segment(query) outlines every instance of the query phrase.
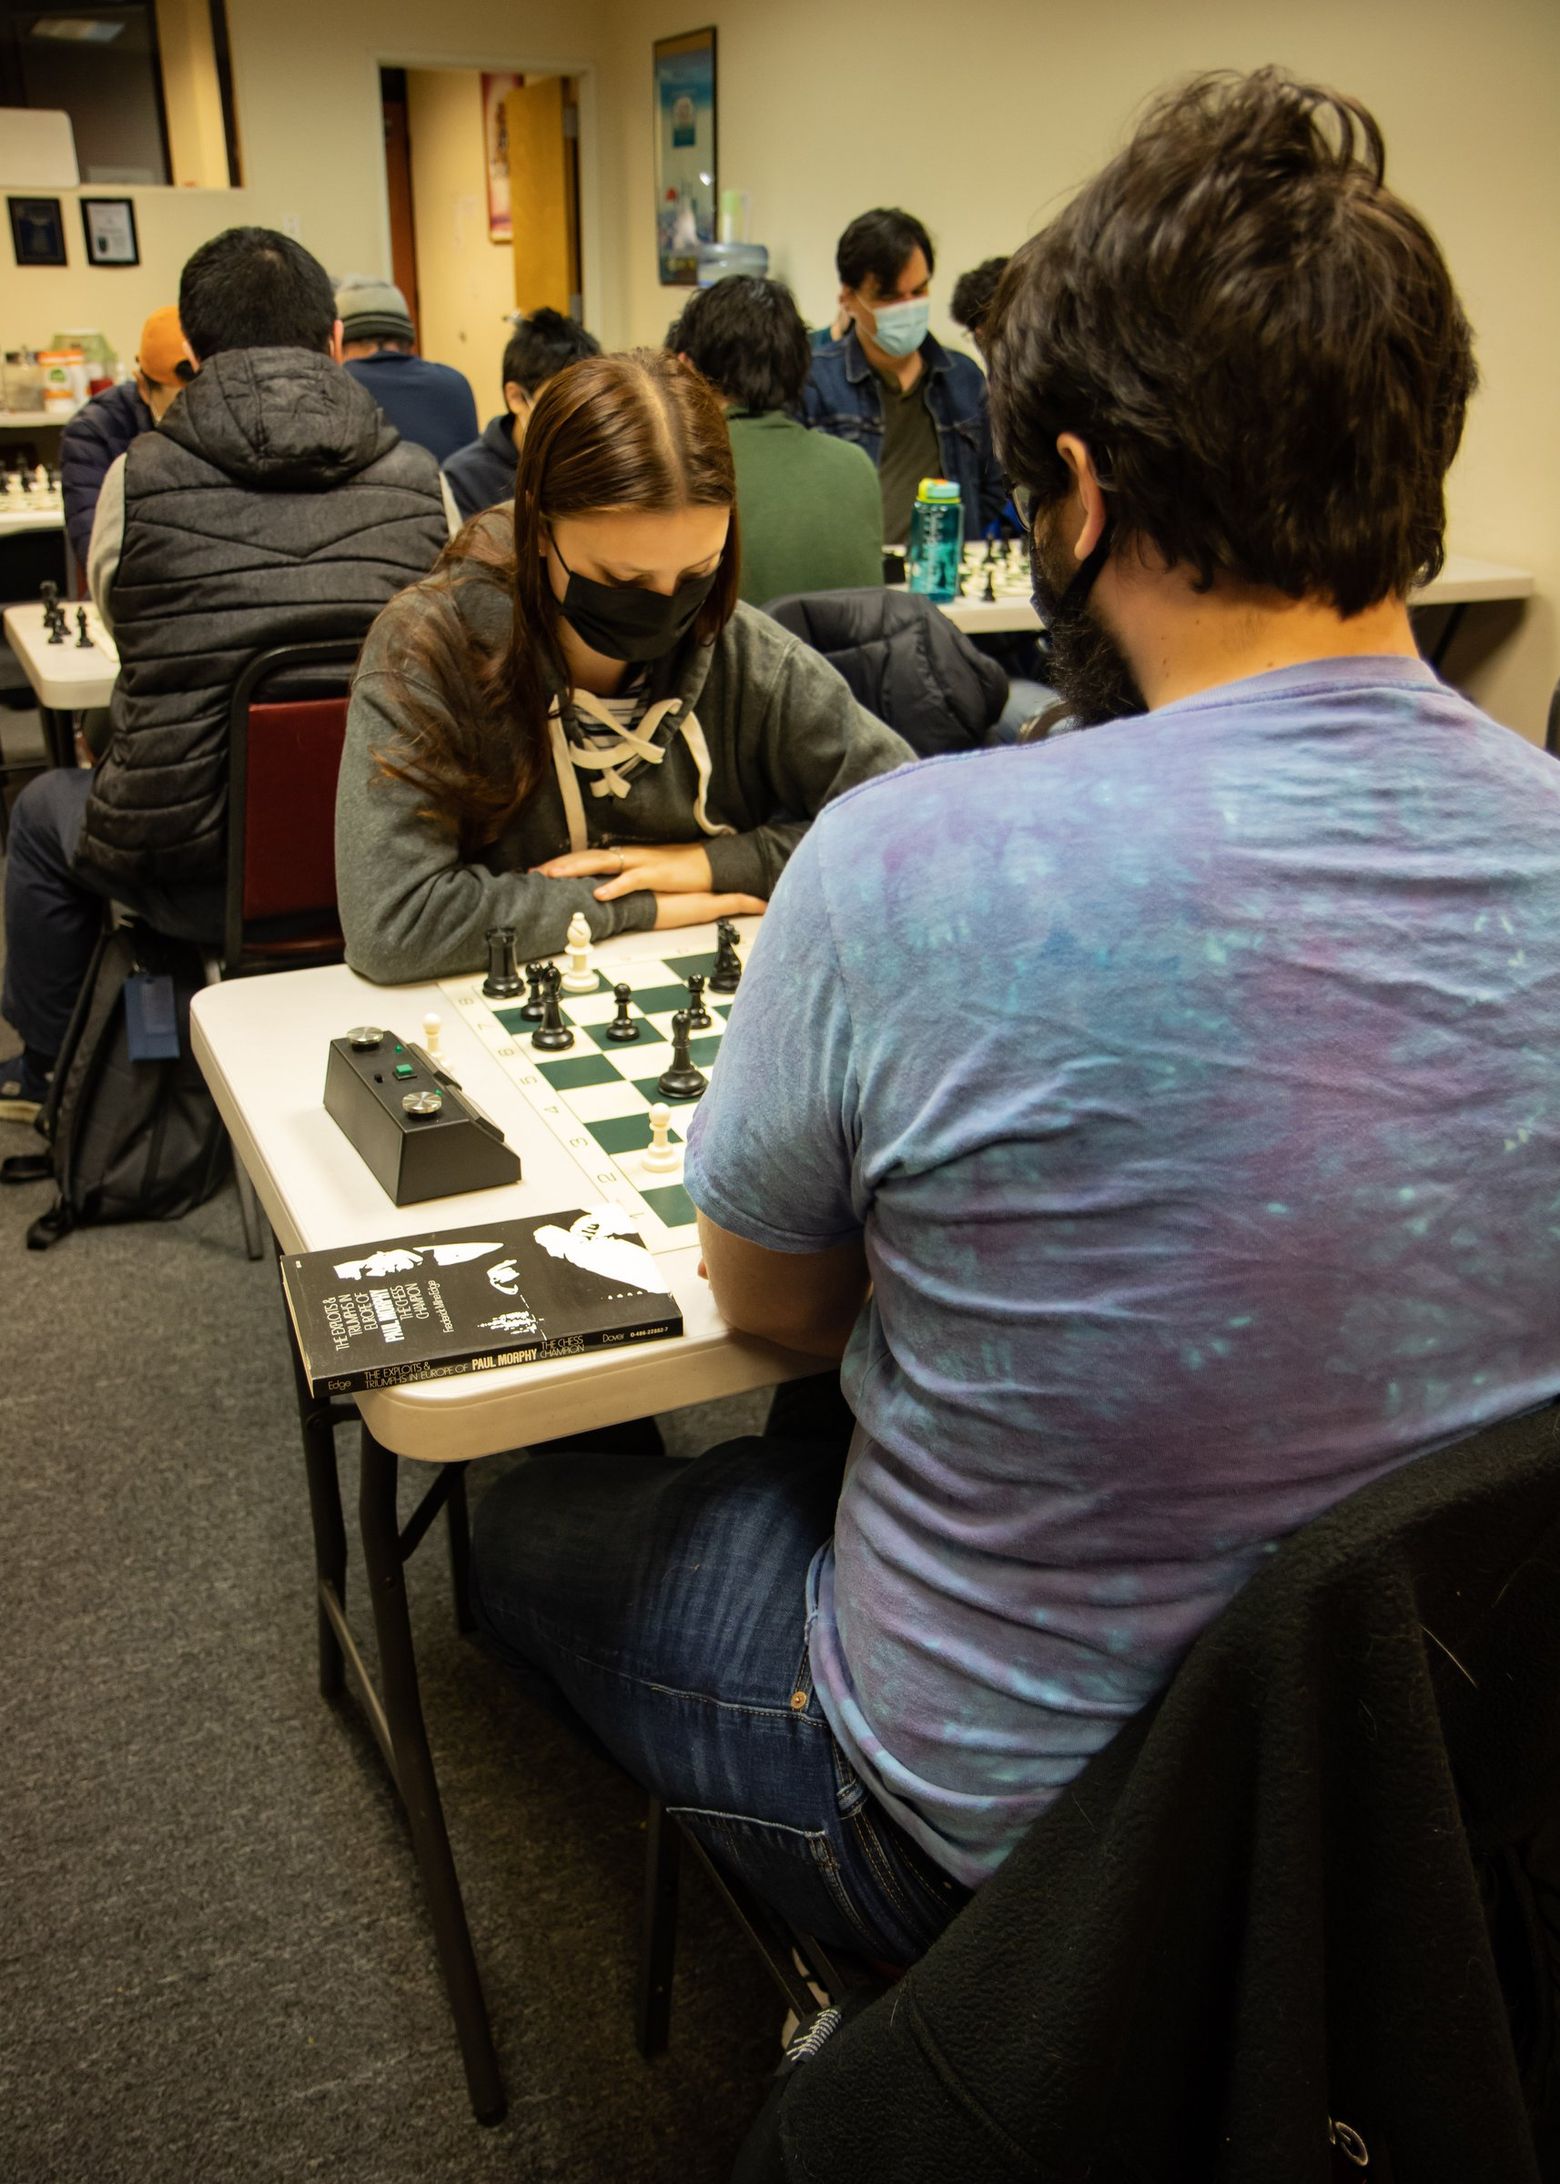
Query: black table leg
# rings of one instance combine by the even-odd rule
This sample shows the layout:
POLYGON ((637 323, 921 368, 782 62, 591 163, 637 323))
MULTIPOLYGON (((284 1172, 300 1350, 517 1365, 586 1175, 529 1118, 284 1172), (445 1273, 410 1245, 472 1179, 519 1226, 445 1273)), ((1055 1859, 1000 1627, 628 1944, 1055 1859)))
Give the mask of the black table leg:
POLYGON ((75 734, 74 715, 69 711, 40 705, 39 713, 42 732, 51 765, 58 768, 73 768, 75 764, 75 734))
POLYGON ((360 1518, 365 1564, 379 1649, 383 1710, 395 1773, 430 1911, 436 1946, 459 2039, 473 2111, 480 2122, 494 2125, 505 2115, 506 2101, 424 1725, 405 1587, 402 1542, 396 1506, 397 1457, 375 1441, 365 1425, 361 1435, 360 1518))
POLYGON ((468 1633, 475 1629, 475 1617, 470 1604, 470 1536, 465 1467, 460 1464, 447 1467, 450 1473, 446 1512, 455 1622, 458 1631, 468 1633))
POLYGON ((303 1439, 315 1557, 320 1692, 330 1700, 340 1695, 344 1685, 344 1655, 336 1625, 344 1622, 347 1566, 347 1548, 334 1435, 335 1426, 357 1417, 355 1406, 336 1404, 312 1394, 295 1345, 289 1338, 301 1432, 303 1439))
POLYGON ((636 2013, 636 2046, 647 2060, 664 2052, 667 2045, 671 1994, 677 1935, 681 1837, 677 1823, 667 1815, 661 1800, 653 1795, 648 1806, 645 1886, 636 2013))

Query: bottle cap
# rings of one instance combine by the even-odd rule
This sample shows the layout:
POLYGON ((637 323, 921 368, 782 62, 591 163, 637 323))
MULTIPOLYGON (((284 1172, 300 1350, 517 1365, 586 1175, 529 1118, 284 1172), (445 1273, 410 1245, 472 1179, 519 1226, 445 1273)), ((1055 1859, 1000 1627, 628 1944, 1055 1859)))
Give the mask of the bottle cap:
POLYGON ((923 478, 918 485, 917 499, 924 502, 956 503, 961 499, 957 482, 939 478, 923 478))

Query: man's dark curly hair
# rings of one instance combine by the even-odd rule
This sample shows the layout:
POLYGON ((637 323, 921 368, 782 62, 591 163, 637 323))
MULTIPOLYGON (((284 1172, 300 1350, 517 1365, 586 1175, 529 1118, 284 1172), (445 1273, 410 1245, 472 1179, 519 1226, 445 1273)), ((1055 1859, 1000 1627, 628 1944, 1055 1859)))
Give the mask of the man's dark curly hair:
POLYGON ((1084 439, 1109 490, 1114 532, 1194 571, 1201 589, 1221 575, 1294 597, 1326 598, 1348 617, 1436 572, 1443 558, 1444 486, 1476 380, 1470 331, 1436 242, 1418 217, 1384 186, 1385 153, 1378 123, 1358 101, 1265 68, 1247 76, 1208 74, 1157 101, 1125 149, 1009 263, 985 326, 994 437, 1009 479, 1053 505, 1068 488, 1056 436, 1069 430, 1084 439))

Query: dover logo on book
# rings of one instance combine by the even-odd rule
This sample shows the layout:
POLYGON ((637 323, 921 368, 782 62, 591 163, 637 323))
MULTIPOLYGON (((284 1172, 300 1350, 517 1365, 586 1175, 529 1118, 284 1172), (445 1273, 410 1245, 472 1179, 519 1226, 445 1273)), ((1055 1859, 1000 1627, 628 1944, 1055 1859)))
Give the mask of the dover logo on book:
POLYGON ((619 1208, 601 1206, 466 1232, 407 1238, 354 1254, 350 1249, 283 1256, 281 1265, 289 1312, 312 1393, 347 1393, 465 1372, 484 1371, 621 1343, 665 1338, 682 1333, 681 1313, 662 1281, 655 1261, 619 1208))

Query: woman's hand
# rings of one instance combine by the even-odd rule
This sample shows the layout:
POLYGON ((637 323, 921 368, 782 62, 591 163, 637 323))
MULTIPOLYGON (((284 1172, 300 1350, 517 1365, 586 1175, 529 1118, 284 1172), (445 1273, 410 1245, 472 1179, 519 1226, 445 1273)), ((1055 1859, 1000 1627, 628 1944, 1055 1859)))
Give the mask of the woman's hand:
POLYGON ((659 894, 712 894, 713 880, 707 851, 701 843, 624 845, 567 853, 532 869, 541 876, 564 879, 609 875, 604 884, 593 890, 597 900, 608 901, 645 888, 659 894))
POLYGON ((763 914, 767 907, 765 900, 742 894, 688 893, 657 894, 657 913, 654 930, 662 930, 712 922, 721 918, 763 914))

